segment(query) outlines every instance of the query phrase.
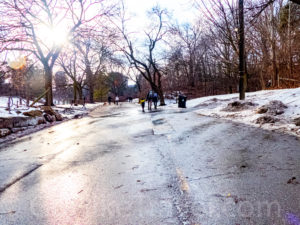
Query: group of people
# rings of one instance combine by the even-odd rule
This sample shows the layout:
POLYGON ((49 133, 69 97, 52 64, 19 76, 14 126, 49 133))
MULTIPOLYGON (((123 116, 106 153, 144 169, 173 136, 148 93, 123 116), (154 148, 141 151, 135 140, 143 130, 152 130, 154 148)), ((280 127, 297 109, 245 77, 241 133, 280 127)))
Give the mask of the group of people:
POLYGON ((144 107, 145 109, 145 103, 147 100, 148 104, 148 110, 151 111, 152 111, 152 103, 154 104, 154 108, 156 111, 157 107, 158 99, 158 94, 152 90, 151 89, 148 93, 146 98, 140 98, 139 104, 140 103, 142 107, 142 111, 145 112, 144 107))
MULTIPOLYGON (((146 100, 148 103, 148 110, 151 111, 152 111, 152 102, 154 106, 155 111, 157 108, 157 106, 159 98, 158 94, 155 91, 151 90, 150 90, 147 95, 146 98, 143 97, 139 99, 139 103, 140 103, 142 107, 142 111, 145 112, 145 108, 146 100)), ((119 101, 120 100, 118 96, 114 96, 116 97, 114 99, 110 96, 108 96, 108 102, 110 106, 113 100, 114 100, 114 104, 118 105, 119 101)), ((128 100, 130 102, 132 102, 133 98, 131 97, 129 97, 128 100)))
MULTIPOLYGON (((118 105, 119 101, 119 97, 117 96, 116 97, 115 95, 114 104, 118 105)), ((108 101, 109 105, 110 105, 113 99, 111 96, 108 96, 108 101)))

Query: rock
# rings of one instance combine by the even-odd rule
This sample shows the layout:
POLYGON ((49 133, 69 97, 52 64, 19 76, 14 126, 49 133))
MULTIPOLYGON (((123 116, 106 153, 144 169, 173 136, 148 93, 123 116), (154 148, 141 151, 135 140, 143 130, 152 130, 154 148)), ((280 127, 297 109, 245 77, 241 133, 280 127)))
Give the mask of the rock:
POLYGON ((76 119, 82 118, 82 115, 80 114, 75 114, 73 118, 76 119))
POLYGON ((295 118, 294 121, 294 122, 296 126, 300 126, 300 117, 299 118, 295 118))
POLYGON ((40 117, 18 117, 4 118, 0 118, 0 129, 3 128, 8 128, 8 129, 24 127, 31 126, 35 126, 39 124, 45 123, 45 121, 43 117, 42 116, 40 117))
POLYGON ((264 106, 263 106, 259 108, 258 107, 257 113, 259 114, 263 114, 267 112, 268 110, 268 108, 264 106))
POLYGON ((263 117, 259 117, 256 121, 256 124, 263 124, 270 123, 274 123, 280 120, 271 116, 261 116, 263 117))
POLYGON ((15 117, 11 118, 13 119, 13 127, 19 127, 34 126, 38 125, 38 118, 30 117, 15 117))
POLYGON ((62 114, 57 113, 56 112, 55 117, 57 121, 62 121, 63 119, 64 118, 60 115, 62 114))
POLYGON ((52 107, 48 106, 41 106, 40 108, 47 114, 52 115, 50 116, 55 116, 55 121, 62 121, 63 119, 63 117, 59 113, 52 109, 52 107))
POLYGON ((46 121, 44 117, 38 117, 37 119, 39 120, 37 121, 38 125, 46 123, 46 121))
POLYGON ((13 127, 24 127, 28 126, 29 119, 30 120, 33 118, 29 117, 14 117, 12 118, 13 120, 13 127))
POLYGON ((27 127, 20 127, 18 128, 13 128, 11 129, 12 133, 16 133, 27 129, 27 127))
POLYGON ((3 129, 0 129, 0 138, 4 137, 10 134, 11 134, 11 133, 10 129, 5 128, 1 128, 3 129))
POLYGON ((31 117, 41 117, 43 113, 41 112, 43 111, 37 110, 30 110, 32 111, 24 112, 23 115, 31 117))
POLYGON ((21 114, 22 112, 18 110, 16 112, 17 114, 21 114))
POLYGON ((0 118, 0 129, 3 128, 13 128, 13 119, 11 118, 0 118))
POLYGON ((53 117, 52 116, 48 114, 44 114, 44 117, 46 121, 51 123, 54 122, 53 117))
POLYGON ((55 115, 55 111, 53 110, 51 106, 40 106, 41 110, 45 112, 44 113, 51 115, 55 115))

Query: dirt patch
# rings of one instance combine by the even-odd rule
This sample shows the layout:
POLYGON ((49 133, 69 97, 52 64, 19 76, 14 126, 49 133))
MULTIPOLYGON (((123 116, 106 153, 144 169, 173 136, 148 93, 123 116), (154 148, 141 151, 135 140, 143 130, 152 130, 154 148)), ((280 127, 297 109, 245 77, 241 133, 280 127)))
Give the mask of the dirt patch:
POLYGON ((295 118, 294 121, 294 122, 296 126, 300 126, 300 117, 299 118, 295 118))
POLYGON ((264 105, 259 108, 258 107, 257 113, 262 114, 266 113, 274 116, 283 114, 288 107, 280 101, 276 100, 272 101, 270 101, 269 104, 264 105))
POLYGON ((279 119, 271 116, 266 116, 268 115, 260 117, 256 120, 256 124, 264 124, 269 123, 274 124, 274 123, 279 121, 279 119))
POLYGON ((245 110, 255 107, 253 106, 257 106, 258 105, 252 102, 242 101, 235 101, 230 103, 223 109, 222 110, 222 111, 231 112, 236 112, 245 110))

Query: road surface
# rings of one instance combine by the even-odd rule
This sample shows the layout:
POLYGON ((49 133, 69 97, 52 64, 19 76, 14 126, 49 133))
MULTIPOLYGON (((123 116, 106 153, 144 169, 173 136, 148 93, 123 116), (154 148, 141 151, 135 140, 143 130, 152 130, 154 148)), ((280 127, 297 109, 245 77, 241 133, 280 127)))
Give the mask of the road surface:
POLYGON ((273 224, 300 225, 300 142, 296 137, 263 130, 232 122, 198 115, 191 109, 166 108, 152 113, 142 113, 138 105, 123 102, 120 106, 106 106, 98 108, 85 118, 69 121, 22 138, 0 147, 0 224, 31 224, 113 225, 120 224, 133 225, 150 224, 157 225, 170 224, 239 225, 245 224, 266 225, 273 224))

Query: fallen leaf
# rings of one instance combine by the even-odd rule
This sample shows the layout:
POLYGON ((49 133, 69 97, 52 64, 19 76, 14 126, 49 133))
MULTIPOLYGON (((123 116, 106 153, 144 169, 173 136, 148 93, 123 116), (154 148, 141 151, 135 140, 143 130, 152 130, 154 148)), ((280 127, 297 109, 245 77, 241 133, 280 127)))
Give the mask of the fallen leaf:
POLYGON ((137 165, 133 167, 132 166, 132 170, 137 169, 140 167, 137 165))
POLYGON ((124 186, 125 185, 120 185, 116 187, 114 187, 114 189, 118 189, 124 186))
POLYGON ((15 211, 9 211, 11 212, 1 213, 0 214, 1 215, 14 214, 17 212, 15 211))
POLYGON ((296 177, 294 177, 290 178, 287 182, 287 184, 299 184, 299 183, 296 179, 296 177))

